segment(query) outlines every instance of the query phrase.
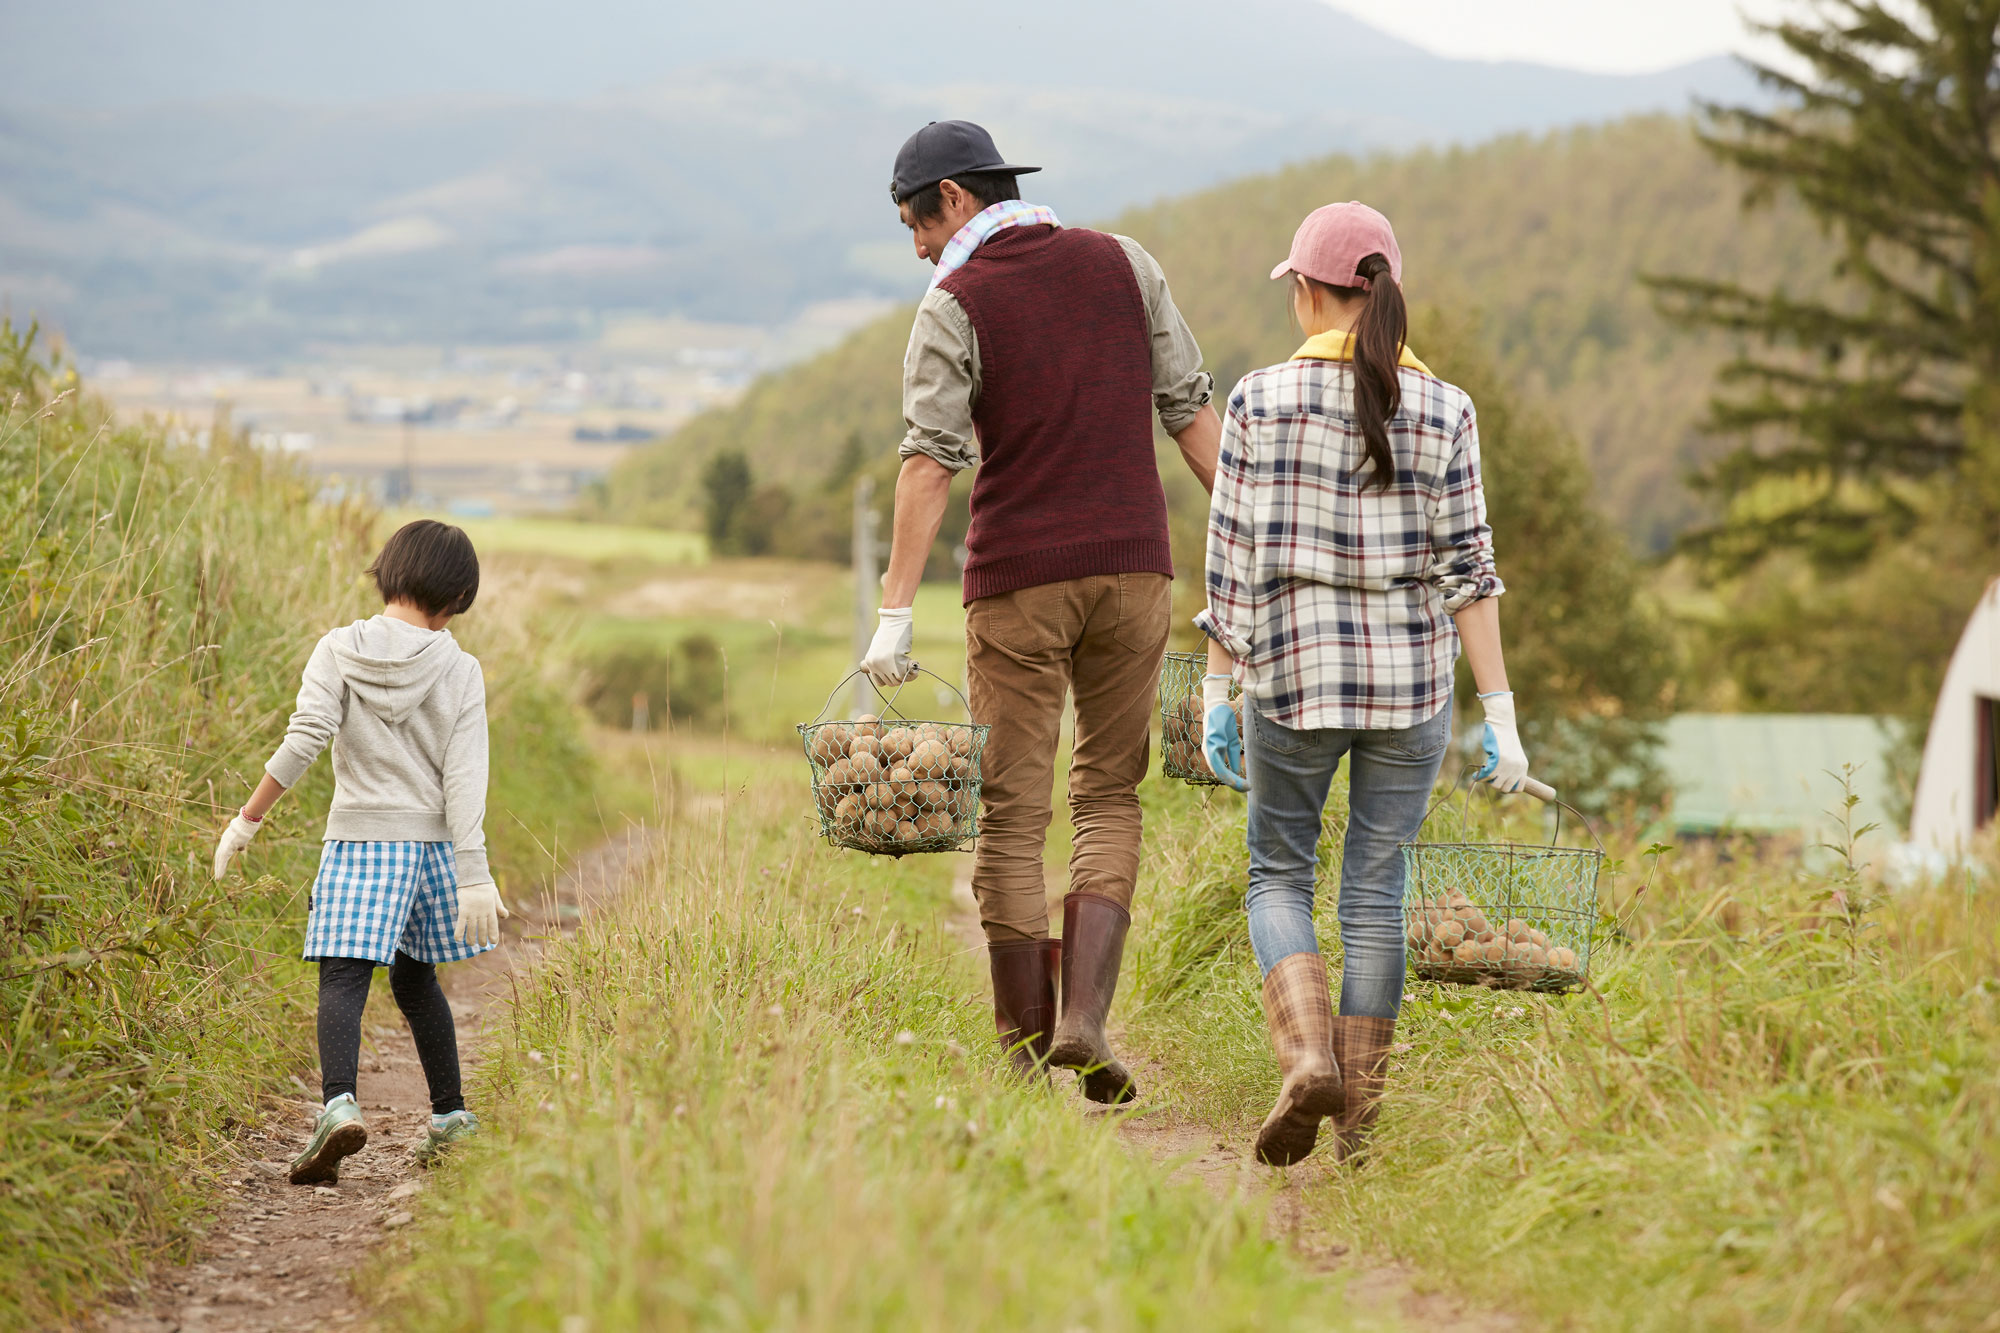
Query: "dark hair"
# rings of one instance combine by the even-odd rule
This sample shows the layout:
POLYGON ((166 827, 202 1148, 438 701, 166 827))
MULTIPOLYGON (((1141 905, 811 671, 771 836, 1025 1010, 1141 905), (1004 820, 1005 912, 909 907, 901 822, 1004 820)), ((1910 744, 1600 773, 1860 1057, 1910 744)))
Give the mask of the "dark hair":
POLYGON ((1352 299, 1365 292, 1365 301, 1352 334, 1356 413, 1362 430, 1368 460, 1373 466, 1372 486, 1386 490, 1396 479, 1397 467, 1387 428, 1400 409, 1401 395, 1398 367, 1408 331, 1408 316, 1403 294, 1391 274, 1388 260, 1379 253, 1366 256, 1357 265, 1357 275, 1369 281, 1366 289, 1335 287, 1304 277, 1311 287, 1352 299))
POLYGON ((429 615, 460 614, 471 608, 479 587, 479 564, 473 545, 462 528, 433 520, 421 519, 405 524, 392 535, 366 572, 373 576, 385 604, 401 601, 410 602, 429 615))
MULTIPOLYGON (((1015 173, 969 172, 948 177, 984 208, 1000 202, 1020 198, 1015 173)), ((911 219, 916 222, 927 222, 940 216, 944 208, 940 182, 912 193, 905 201, 909 206, 911 219)))

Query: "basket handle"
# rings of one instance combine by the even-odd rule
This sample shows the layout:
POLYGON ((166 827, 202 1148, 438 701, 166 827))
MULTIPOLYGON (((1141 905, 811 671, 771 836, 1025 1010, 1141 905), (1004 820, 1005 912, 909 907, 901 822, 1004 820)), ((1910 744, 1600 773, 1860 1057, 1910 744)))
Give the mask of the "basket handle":
MULTIPOLYGON (((868 677, 871 688, 883 701, 885 711, 894 711, 906 721, 910 720, 895 708, 895 702, 902 689, 919 675, 928 676, 942 684, 956 696, 971 721, 972 711, 965 695, 952 682, 927 669, 915 667, 909 677, 897 684, 893 693, 885 693, 872 677, 868 677)), ((834 701, 855 677, 867 675, 862 668, 857 667, 844 676, 833 688, 819 711, 807 726, 815 725, 824 720, 834 701)))
MULTIPOLYGON (((1573 815, 1584 828, 1601 853, 1607 851, 1592 824, 1582 812, 1560 798, 1554 788, 1533 779, 1527 779, 1520 790, 1557 808, 1557 815, 1549 846, 1554 847, 1559 839, 1563 812, 1573 815)), ((1456 796, 1463 786, 1468 805, 1473 784, 1467 779, 1477 771, 1478 765, 1468 763, 1455 780, 1453 786, 1438 796, 1426 811, 1419 828, 1446 802, 1456 796)), ((1463 806, 1461 812, 1461 836, 1468 818, 1463 806)))

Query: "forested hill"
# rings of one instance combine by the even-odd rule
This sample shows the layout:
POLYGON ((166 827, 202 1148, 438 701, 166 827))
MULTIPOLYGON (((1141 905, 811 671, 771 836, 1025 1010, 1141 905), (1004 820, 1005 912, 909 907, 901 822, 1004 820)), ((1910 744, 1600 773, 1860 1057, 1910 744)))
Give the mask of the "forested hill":
MULTIPOLYGON (((1693 273, 1813 291, 1824 281, 1830 244, 1797 209, 1783 204, 1745 214, 1739 181, 1705 155, 1682 118, 1649 117, 1540 137, 1511 137, 1473 148, 1364 159, 1330 157, 1127 213, 1104 224, 1139 239, 1158 257, 1220 383, 1289 354, 1296 344, 1283 294, 1267 277, 1299 220, 1318 204, 1357 197, 1384 210, 1399 230, 1410 300, 1466 313, 1497 364, 1532 398, 1541 398, 1574 431, 1595 473, 1600 501, 1641 549, 1657 549, 1697 512, 1680 479, 1706 445, 1697 431, 1724 343, 1669 327, 1654 312, 1642 273, 1693 273)), ((695 521, 699 463, 721 448, 741 448, 760 480, 809 491, 836 472, 853 436, 870 458, 892 451, 900 436, 899 369, 910 317, 906 310, 892 313, 826 355, 760 380, 737 405, 699 418, 674 437, 634 454, 610 480, 606 505, 617 516, 682 526, 695 521)))

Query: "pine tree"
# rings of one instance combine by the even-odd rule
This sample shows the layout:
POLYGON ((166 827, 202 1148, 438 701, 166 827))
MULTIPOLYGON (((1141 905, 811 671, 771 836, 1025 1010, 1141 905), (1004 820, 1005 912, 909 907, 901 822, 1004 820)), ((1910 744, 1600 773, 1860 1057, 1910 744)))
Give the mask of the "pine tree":
POLYGON ((1722 504, 1722 517, 1691 541, 1717 571, 1741 572, 1781 548, 1799 549, 1824 571, 1850 570, 1950 507, 1985 529, 2000 517, 1994 450, 2000 447, 2000 26, 2000 0, 1818 0, 1803 17, 1764 27, 1796 57, 1804 73, 1753 65, 1759 79, 1778 94, 1782 110, 1709 106, 1705 145, 1749 176, 1753 205, 1791 191, 1842 246, 1831 299, 1807 299, 1696 277, 1652 279, 1667 314, 1744 335, 1747 348, 1725 371, 1709 424, 1741 442, 1698 480, 1722 504))

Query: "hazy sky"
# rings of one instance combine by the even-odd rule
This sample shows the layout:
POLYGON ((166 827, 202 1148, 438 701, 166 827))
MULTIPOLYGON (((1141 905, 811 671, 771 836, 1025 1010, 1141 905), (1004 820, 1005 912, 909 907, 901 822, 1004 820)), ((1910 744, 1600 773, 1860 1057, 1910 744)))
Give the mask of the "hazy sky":
POLYGON ((1748 40, 1739 10, 1767 20, 1792 7, 1781 0, 1325 0, 1333 7, 1441 55, 1482 60, 1516 59, 1603 72, 1647 72, 1701 57, 1731 52, 1765 54, 1748 40))

